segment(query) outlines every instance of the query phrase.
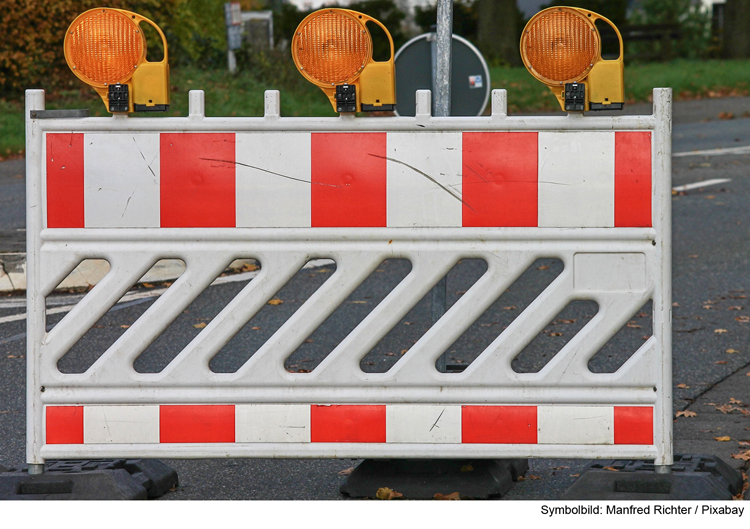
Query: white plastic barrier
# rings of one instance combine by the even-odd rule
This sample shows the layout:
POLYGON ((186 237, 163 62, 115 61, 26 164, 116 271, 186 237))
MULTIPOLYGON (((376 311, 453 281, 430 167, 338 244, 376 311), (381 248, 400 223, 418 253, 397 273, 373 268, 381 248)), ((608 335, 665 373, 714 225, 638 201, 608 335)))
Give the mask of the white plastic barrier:
POLYGON ((476 457, 641 458, 672 464, 670 189, 671 161, 671 89, 655 89, 653 116, 507 117, 505 91, 494 91, 491 117, 431 118, 429 92, 418 92, 416 118, 280 118, 279 92, 267 91, 263 118, 206 118, 202 92, 192 91, 188 118, 134 118, 30 119, 28 114, 44 108, 43 91, 27 91, 28 309, 28 462, 38 464, 49 458, 120 457, 476 457), (434 362, 532 262, 545 256, 561 259, 565 269, 463 373, 439 373, 434 362), (187 270, 84 374, 63 374, 56 363, 158 259, 182 258, 187 270), (310 373, 287 373, 283 362, 384 259, 405 258, 413 264, 411 273, 310 373), (233 259, 258 258, 263 270, 159 373, 137 373, 132 363, 233 259), (309 259, 333 258, 337 270, 236 373, 214 373, 207 363, 309 259), (359 362, 459 259, 482 258, 488 270, 386 373, 363 373, 359 362), (539 373, 516 373, 510 362, 571 300, 595 300, 600 311, 539 373), (45 297, 80 261, 90 258, 107 259, 112 271, 48 333, 45 329, 45 297), (653 336, 615 373, 591 373, 586 363, 648 300, 653 300, 653 336))

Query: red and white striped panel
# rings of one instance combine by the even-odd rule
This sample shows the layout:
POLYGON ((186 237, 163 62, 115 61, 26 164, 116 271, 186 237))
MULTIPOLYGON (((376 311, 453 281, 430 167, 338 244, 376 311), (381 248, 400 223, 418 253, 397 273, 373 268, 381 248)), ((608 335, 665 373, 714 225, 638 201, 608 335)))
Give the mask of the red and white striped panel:
POLYGON ((348 132, 326 133, 285 132, 275 133, 46 133, 46 172, 47 228, 173 227, 651 227, 651 132, 590 132, 348 132))
POLYGON ((318 405, 296 404, 252 404, 248 405, 98 405, 46 407, 46 444, 250 443, 349 443, 498 444, 653 445, 653 406, 558 406, 408 405, 318 405))

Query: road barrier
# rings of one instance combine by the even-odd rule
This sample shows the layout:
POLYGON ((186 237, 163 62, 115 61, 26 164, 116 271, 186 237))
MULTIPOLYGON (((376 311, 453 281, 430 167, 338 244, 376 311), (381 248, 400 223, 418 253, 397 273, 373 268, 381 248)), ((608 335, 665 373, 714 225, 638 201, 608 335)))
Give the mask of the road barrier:
POLYGON ((153 457, 625 458, 655 460, 657 465, 672 465, 671 318, 671 89, 656 89, 653 116, 507 117, 505 91, 492 92, 492 116, 432 118, 429 91, 417 92, 417 117, 367 118, 281 118, 279 92, 266 92, 263 118, 211 118, 204 115, 203 92, 191 91, 188 118, 44 118, 44 92, 27 91, 28 375, 28 463, 38 465, 48 458, 153 457), (559 258, 565 269, 462 373, 438 372, 435 360, 538 258, 559 258), (208 362, 308 260, 318 258, 334 259, 337 270, 240 369, 233 373, 213 373, 208 362), (132 363, 235 258, 253 257, 263 265, 258 275, 159 373, 138 373, 132 363), (159 259, 181 259, 187 264, 185 273, 83 373, 62 373, 56 363, 159 259), (283 361, 387 258, 409 259, 412 270, 311 373, 287 373, 283 361), (488 271, 385 373, 364 373, 359 362, 460 259, 485 259, 488 271), (516 373, 510 361, 572 300, 595 300, 600 310, 539 373, 516 373), (45 298, 82 259, 107 259, 112 270, 49 333, 46 329, 45 298), (653 334, 615 373, 591 373, 587 361, 650 299, 653 303, 653 334))

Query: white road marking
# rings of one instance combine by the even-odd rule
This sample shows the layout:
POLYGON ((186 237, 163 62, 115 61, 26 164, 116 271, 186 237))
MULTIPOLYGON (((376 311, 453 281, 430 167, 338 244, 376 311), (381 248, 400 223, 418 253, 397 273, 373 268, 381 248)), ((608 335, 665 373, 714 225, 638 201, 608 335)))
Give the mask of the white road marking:
POLYGON ((720 148, 707 150, 673 153, 672 156, 675 157, 698 156, 713 156, 737 154, 750 154, 750 146, 739 146, 741 147, 724 148, 720 148))
MULTIPOLYGON (((238 282, 247 281, 257 276, 261 270, 256 270, 217 278, 212 282, 210 286, 238 282)), ((117 304, 153 297, 157 297, 166 292, 168 287, 129 294, 127 294, 120 299, 117 304)), ((46 313, 48 316, 68 312, 74 308, 77 303, 47 309, 46 313)), ((335 262, 327 259, 319 259, 308 262, 302 269, 316 268, 332 264, 335 262)), ((0 324, 24 320, 26 319, 26 312, 23 313, 0 317, 0 324)), ((13 300, 4 303, 0 303, 0 309, 7 308, 25 308, 25 298, 22 300, 13 300)), ((74 300, 76 297, 66 295, 66 299, 74 300)), ((85 294, 77 296, 77 301, 83 298, 85 294)))
POLYGON ((704 188, 709 186, 716 185, 723 183, 730 182, 732 179, 712 179, 704 181, 696 182, 680 186, 676 186, 671 189, 674 191, 681 192, 700 188, 704 188))

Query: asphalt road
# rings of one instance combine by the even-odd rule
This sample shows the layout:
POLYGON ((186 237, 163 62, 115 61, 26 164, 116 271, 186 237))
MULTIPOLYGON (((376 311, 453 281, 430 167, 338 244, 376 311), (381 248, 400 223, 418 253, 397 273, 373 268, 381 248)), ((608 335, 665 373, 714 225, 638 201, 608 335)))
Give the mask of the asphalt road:
MULTIPOLYGON (((673 195, 674 380, 676 410, 680 410, 737 371, 750 365, 750 323, 741 316, 750 315, 750 282, 747 272, 750 261, 750 154, 676 156, 673 161, 673 186, 680 186, 719 178, 731 181, 673 195)), ((163 499, 341 499, 337 489, 344 478, 339 473, 355 464, 349 460, 165 460, 179 472, 181 487, 163 499)), ((24 462, 25 412, 25 322, 20 320, 0 324, 0 465, 15 466, 24 462)), ((409 262, 391 260, 384 262, 314 334, 286 361, 289 370, 310 370, 410 271, 409 262)), ((284 303, 266 306, 212 361, 212 370, 235 371, 330 275, 335 264, 303 270, 275 296, 284 303)), ((559 261, 538 260, 449 351, 449 363, 467 364, 562 270, 559 261)), ((137 371, 159 371, 246 283, 234 282, 208 288, 135 363, 137 371)), ((674 124, 673 153, 750 146, 750 119, 717 120, 720 105, 708 112, 674 124)), ((64 372, 81 372, 150 306, 152 297, 111 310, 58 364, 64 372)), ((597 312, 594 305, 578 301, 566 308, 518 358, 514 367, 523 371, 537 371, 597 312)), ((536 477, 516 484, 505 499, 555 499, 574 482, 587 460, 532 460, 530 474, 536 477)), ((24 225, 23 161, 0 162, 0 242, 2 251, 15 251, 24 225)), ((429 299, 423 299, 362 362, 365 371, 385 371, 429 326, 429 299)), ((633 317, 633 326, 624 329, 590 363, 593 371, 616 370, 650 333, 650 310, 647 305, 633 317)), ((448 304, 454 303, 485 270, 483 261, 464 260, 448 274, 448 304)), ((24 312, 22 298, 0 298, 0 318, 24 312)), ((56 305, 74 304, 77 296, 69 294, 49 300, 56 305)), ((48 319, 52 326, 65 315, 61 314, 48 319)))

